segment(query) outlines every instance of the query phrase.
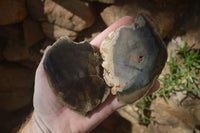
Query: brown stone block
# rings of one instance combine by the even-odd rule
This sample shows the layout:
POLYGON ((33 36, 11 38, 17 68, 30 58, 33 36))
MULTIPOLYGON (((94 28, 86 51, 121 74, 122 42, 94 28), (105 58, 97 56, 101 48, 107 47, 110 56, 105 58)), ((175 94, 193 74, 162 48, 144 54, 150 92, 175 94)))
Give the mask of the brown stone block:
POLYGON ((21 22, 27 15, 26 7, 25 4, 25 0, 1 0, 0 3, 0 25, 5 25, 17 23, 21 22))
POLYGON ((33 45, 37 43, 44 38, 44 35, 39 23, 38 22, 31 20, 33 19, 27 18, 29 19, 24 20, 23 25, 24 37, 25 43, 28 47, 33 45))
POLYGON ((0 67, 0 71, 1 75, 0 80, 0 109, 7 111, 13 111, 18 109, 26 105, 31 102, 33 90, 34 72, 29 69, 21 67, 21 66, 14 64, 6 64, 2 65, 1 63, 0 67))
POLYGON ((62 36, 68 35, 66 36, 68 36, 73 40, 75 40, 77 36, 77 33, 73 31, 69 30, 65 28, 59 27, 58 25, 52 24, 48 22, 42 22, 41 24, 44 34, 49 38, 54 40, 58 39, 62 36))

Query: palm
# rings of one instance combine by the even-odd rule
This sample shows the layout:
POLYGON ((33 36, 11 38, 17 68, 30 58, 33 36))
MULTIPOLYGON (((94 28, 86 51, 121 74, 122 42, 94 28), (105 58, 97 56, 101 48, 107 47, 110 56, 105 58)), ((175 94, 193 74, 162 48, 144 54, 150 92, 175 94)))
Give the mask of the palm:
MULTIPOLYGON (((72 111, 65 106, 60 102, 52 91, 50 87, 42 64, 43 60, 42 60, 39 65, 36 72, 35 84, 34 99, 34 107, 35 111, 34 111, 36 119, 38 119, 39 123, 39 124, 43 124, 46 128, 42 130, 49 130, 52 132, 86 132, 92 129, 96 126, 102 121, 106 118, 114 111, 118 108, 122 106, 122 104, 119 104, 114 96, 109 96, 109 98, 102 104, 88 115, 84 117, 72 111)), ((119 26, 127 24, 132 22, 133 21, 131 17, 124 17, 112 25, 103 32, 92 41, 91 44, 98 50, 99 47, 103 39, 112 31, 119 27, 119 26)), ((156 90, 158 88, 158 84, 155 85, 152 90, 156 90)))
POLYGON ((101 121, 113 112, 116 108, 120 106, 120 104, 117 104, 116 99, 112 96, 109 97, 104 104, 103 104, 98 108, 86 117, 84 117, 72 111, 66 107, 62 105, 62 104, 53 93, 48 83, 48 81, 46 77, 45 72, 41 63, 40 64, 36 72, 35 86, 34 101, 34 105, 35 111, 40 119, 42 120, 49 130, 53 131, 54 132, 59 132, 56 130, 61 130, 67 132, 72 132, 87 131, 93 127, 94 127, 101 121), (108 104, 108 103, 112 103, 113 104, 108 104))

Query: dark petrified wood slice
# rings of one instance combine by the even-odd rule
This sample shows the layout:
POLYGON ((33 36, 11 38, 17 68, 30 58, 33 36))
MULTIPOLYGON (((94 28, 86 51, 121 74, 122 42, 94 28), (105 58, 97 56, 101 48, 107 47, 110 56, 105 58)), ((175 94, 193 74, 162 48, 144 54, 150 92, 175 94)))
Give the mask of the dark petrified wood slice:
POLYGON ((103 42, 101 46, 100 51, 104 60, 102 65, 104 69, 104 78, 106 82, 112 89, 112 93, 116 93, 118 100, 124 103, 130 104, 143 97, 148 91, 152 86, 154 82, 158 77, 162 70, 165 64, 167 57, 167 53, 165 45, 160 37, 148 19, 144 15, 140 15, 137 21, 130 25, 123 26, 108 35, 108 36, 103 42))
POLYGON ((93 47, 87 42, 76 43, 71 41, 67 36, 65 36, 56 41, 52 47, 48 50, 45 56, 43 64, 50 84, 52 88, 55 93, 67 107, 83 115, 86 115, 88 111, 91 111, 107 97, 109 93, 109 90, 103 79, 99 75, 99 70, 101 66, 102 60, 100 56, 96 53, 94 51, 93 47))

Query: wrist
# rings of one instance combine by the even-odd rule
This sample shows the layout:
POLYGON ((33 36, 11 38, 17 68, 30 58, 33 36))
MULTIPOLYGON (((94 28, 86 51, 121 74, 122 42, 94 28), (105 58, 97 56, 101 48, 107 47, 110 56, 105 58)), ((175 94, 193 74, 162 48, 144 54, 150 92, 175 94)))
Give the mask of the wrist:
POLYGON ((51 132, 47 127, 43 121, 41 119, 38 114, 34 111, 32 115, 33 124, 32 129, 33 132, 36 133, 51 133, 51 132))
POLYGON ((18 133, 51 133, 45 125, 44 127, 44 124, 41 120, 37 115, 36 112, 34 112, 30 115, 32 116, 26 120, 26 121, 22 126, 18 133))

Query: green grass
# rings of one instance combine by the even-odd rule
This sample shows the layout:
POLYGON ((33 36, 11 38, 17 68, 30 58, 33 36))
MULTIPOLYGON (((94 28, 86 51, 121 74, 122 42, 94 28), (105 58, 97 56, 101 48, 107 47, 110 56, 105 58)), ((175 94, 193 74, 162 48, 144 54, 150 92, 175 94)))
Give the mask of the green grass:
POLYGON ((187 41, 185 41, 183 48, 182 46, 181 48, 179 44, 174 44, 177 45, 178 49, 179 50, 175 51, 177 53, 175 57, 172 57, 172 50, 169 56, 169 60, 167 63, 169 69, 169 73, 162 74, 162 78, 158 78, 161 84, 160 88, 154 93, 151 95, 143 99, 135 105, 138 110, 137 112, 140 116, 140 123, 145 125, 149 123, 151 119, 150 118, 150 105, 152 101, 158 97, 162 97, 166 100, 169 98, 171 94, 176 92, 177 91, 184 91, 188 93, 191 93, 199 97, 200 97, 200 89, 198 86, 200 83, 199 79, 200 75, 200 51, 188 47, 187 41))

